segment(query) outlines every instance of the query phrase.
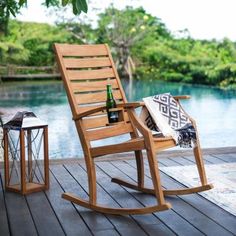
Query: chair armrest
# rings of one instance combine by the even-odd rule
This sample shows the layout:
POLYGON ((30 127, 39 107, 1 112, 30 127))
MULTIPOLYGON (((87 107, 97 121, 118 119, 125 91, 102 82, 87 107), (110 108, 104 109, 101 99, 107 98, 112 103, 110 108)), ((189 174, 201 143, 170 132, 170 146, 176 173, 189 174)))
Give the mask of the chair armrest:
POLYGON ((184 99, 189 99, 192 97, 188 95, 180 95, 178 96, 173 96, 173 98, 177 100, 184 99))
MULTIPOLYGON (((102 107, 98 107, 87 111, 80 114, 73 118, 75 120, 81 119, 81 118, 92 114, 100 111, 106 110, 106 106, 100 106, 102 107)), ((117 104, 117 108, 136 108, 141 106, 145 106, 144 102, 133 102, 129 103, 123 103, 117 104)), ((183 95, 181 96, 174 96, 174 98, 178 100, 179 99, 188 99, 191 97, 187 95, 183 95)))
POLYGON ((85 117, 92 114, 97 113, 97 112, 106 110, 106 106, 100 106, 102 107, 97 107, 93 109, 83 112, 79 114, 74 117, 73 116, 73 120, 75 120, 75 121, 83 118, 84 117, 85 117))
POLYGON ((145 106, 145 103, 143 102, 132 102, 130 103, 118 104, 117 107, 121 107, 127 109, 128 115, 129 113, 130 120, 133 126, 138 129, 143 136, 147 136, 152 134, 149 128, 145 125, 144 124, 137 116, 136 111, 135 113, 134 108, 140 107, 141 106, 145 106))
POLYGON ((189 117, 190 122, 191 122, 194 127, 195 129, 196 127, 196 121, 191 117, 189 117))
POLYGON ((123 103, 117 104, 117 107, 120 108, 136 108, 142 106, 144 106, 144 102, 132 102, 130 103, 123 103))
POLYGON ((134 110, 130 109, 131 110, 128 110, 129 115, 131 123, 132 123, 133 127, 137 129, 144 137, 148 137, 152 136, 152 132, 151 131, 140 119, 140 118, 137 117, 137 115, 134 110))
MULTIPOLYGON (((73 116, 73 120, 75 120, 75 121, 92 114, 97 113, 97 112, 106 110, 106 106, 100 106, 102 107, 97 107, 93 109, 89 110, 79 114, 74 117, 73 116)), ((127 109, 132 108, 136 108, 144 105, 144 103, 142 102, 133 102, 131 103, 123 103, 117 104, 117 108, 123 108, 127 109)))

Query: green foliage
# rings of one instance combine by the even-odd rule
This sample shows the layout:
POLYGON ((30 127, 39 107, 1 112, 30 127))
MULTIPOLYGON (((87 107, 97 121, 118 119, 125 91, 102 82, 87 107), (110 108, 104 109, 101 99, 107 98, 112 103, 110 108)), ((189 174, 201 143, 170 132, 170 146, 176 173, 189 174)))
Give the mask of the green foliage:
MULTIPOLYGON (((0 64, 11 64, 39 66, 50 65, 54 64, 54 55, 52 47, 54 42, 80 43, 107 43, 111 46, 115 61, 121 75, 123 76, 126 69, 127 62, 131 57, 136 67, 135 78, 141 79, 173 81, 180 82, 213 85, 225 87, 236 88, 236 43, 226 39, 219 41, 195 40, 191 38, 186 34, 184 38, 175 38, 169 31, 160 19, 146 13, 143 8, 134 9, 130 6, 120 11, 112 6, 99 16, 98 27, 94 29, 88 24, 82 23, 64 23, 57 26, 50 26, 46 24, 25 23, 14 21, 9 21, 10 29, 8 36, 0 36, 0 64)), ((62 5, 71 4, 73 0, 63 0, 62 5)), ((86 10, 85 5, 82 9, 86 10)), ((23 0, 20 3, 25 4, 23 0)))
MULTIPOLYGON (((87 13, 88 9, 87 1, 85 0, 44 0, 44 4, 46 7, 55 6, 59 6, 60 4, 63 6, 65 6, 71 4, 73 5, 73 11, 75 14, 79 14, 82 12, 83 12, 87 13), (74 5, 76 9, 76 12, 74 12, 74 5)), ((26 5, 27 5, 28 0, 1 0, 0 5, 0 7, 3 11, 8 12, 8 15, 12 14, 14 17, 18 12, 18 10, 26 5)))
POLYGON ((138 72, 143 74, 146 72, 150 72, 154 70, 159 70, 155 78, 171 81, 176 81, 189 83, 193 83, 215 85, 226 86, 235 82, 232 78, 236 78, 235 70, 236 66, 236 58, 235 54, 236 52, 235 44, 226 39, 221 42, 211 41, 204 41, 189 39, 173 39, 155 41, 155 44, 147 46, 141 55, 142 56, 141 61, 144 63, 138 72))
POLYGON ((15 0, 1 0, 0 3, 0 36, 3 35, 7 35, 8 33, 8 27, 10 15, 11 15, 15 16, 19 11, 20 6, 19 5, 15 0))
POLYGON ((65 30, 57 27, 51 26, 47 24, 29 23, 25 23, 14 21, 10 21, 10 31, 8 37, 0 37, 0 64, 13 64, 24 65, 41 66, 52 65, 54 62, 54 55, 52 46, 54 42, 73 42, 72 35, 65 30))
POLYGON ((96 43, 107 43, 113 47, 113 53, 116 60, 116 64, 122 76, 127 76, 130 72, 130 61, 134 58, 138 59, 140 52, 144 49, 146 45, 149 45, 158 38, 163 37, 168 38, 170 35, 164 24, 159 19, 148 14, 145 11, 142 7, 135 9, 131 7, 127 7, 123 10, 116 9, 111 5, 105 12, 101 14, 98 22, 97 35, 98 35, 96 43))
MULTIPOLYGON (((10 17, 10 15, 14 16, 14 17, 19 13, 20 9, 27 5, 28 0, 0 0, 0 35, 3 34, 6 36, 8 35, 8 24, 10 17)), ((55 6, 59 7, 60 5, 64 6, 68 5, 72 5, 73 12, 75 15, 79 15, 82 11, 83 12, 87 13, 88 9, 87 1, 85 0, 44 0, 43 6, 44 4, 46 7, 55 6)))

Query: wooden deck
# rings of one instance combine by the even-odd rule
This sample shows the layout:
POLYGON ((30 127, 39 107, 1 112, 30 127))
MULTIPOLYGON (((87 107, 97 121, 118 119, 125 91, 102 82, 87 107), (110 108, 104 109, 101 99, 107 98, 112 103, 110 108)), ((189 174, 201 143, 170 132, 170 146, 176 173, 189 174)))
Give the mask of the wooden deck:
MULTIPOLYGON (((61 161, 50 165, 50 182, 51 186, 49 191, 36 193, 24 197, 14 193, 4 192, 3 187, 3 179, 1 176, 0 191, 0 236, 15 235, 31 235, 53 236, 68 235, 94 235, 99 236, 128 235, 192 235, 217 235, 221 236, 228 235, 236 235, 236 217, 227 212, 218 206, 197 194, 178 197, 168 197, 168 201, 172 203, 172 209, 170 210, 153 214, 130 216, 116 216, 100 214, 72 204, 64 200, 59 196, 65 191, 78 193, 82 197, 87 198, 87 182, 84 162, 80 161, 68 162, 70 161, 61 161)), ((128 158, 124 158, 119 160, 97 161, 98 193, 98 198, 101 203, 119 207, 132 207, 152 204, 155 199, 151 196, 145 194, 141 194, 110 182, 110 176, 119 176, 126 179, 135 180, 135 160, 128 158)), ((213 153, 204 155, 206 164, 236 162, 236 152, 220 153, 213 153)), ((187 155, 170 156, 165 158, 161 157, 159 160, 160 166, 186 165, 193 164, 193 158, 187 155)), ((181 184, 162 172, 162 182, 164 188, 172 188, 181 187, 181 184)), ((147 172, 146 181, 147 185, 150 184, 149 172, 147 172)), ((147 162, 145 166, 148 171, 147 162)))

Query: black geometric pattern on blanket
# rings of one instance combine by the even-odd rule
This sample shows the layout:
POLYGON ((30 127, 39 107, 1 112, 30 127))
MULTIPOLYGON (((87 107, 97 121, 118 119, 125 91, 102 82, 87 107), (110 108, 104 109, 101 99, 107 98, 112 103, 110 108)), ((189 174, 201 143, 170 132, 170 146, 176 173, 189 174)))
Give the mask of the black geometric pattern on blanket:
POLYGON ((163 114, 162 115, 168 118, 168 124, 174 129, 178 129, 182 127, 188 123, 189 121, 188 117, 186 116, 184 112, 173 97, 169 94, 161 94, 153 97, 153 101, 158 103, 159 107, 159 111, 163 114))
POLYGON ((148 110, 147 112, 148 114, 146 118, 145 119, 145 123, 149 129, 157 132, 161 132, 160 131, 157 126, 149 112, 148 110))
POLYGON ((187 124, 179 129, 176 129, 177 132, 178 130, 178 144, 181 146, 179 147, 188 148, 192 147, 192 143, 195 147, 196 143, 196 133, 195 129, 192 124, 188 123, 187 124))

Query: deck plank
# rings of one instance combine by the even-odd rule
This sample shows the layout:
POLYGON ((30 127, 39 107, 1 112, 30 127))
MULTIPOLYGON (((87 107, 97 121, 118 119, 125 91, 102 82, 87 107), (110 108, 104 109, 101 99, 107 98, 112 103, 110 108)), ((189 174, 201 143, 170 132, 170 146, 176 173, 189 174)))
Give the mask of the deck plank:
MULTIPOLYGON (((175 163, 176 167, 178 165, 193 165, 195 162, 193 158, 193 160, 189 160, 183 157, 177 157, 173 158, 167 158, 173 162, 172 164, 174 165, 175 163)), ((161 158, 160 162, 163 163, 161 158)), ((163 159, 164 161, 164 158, 163 159)))
POLYGON ((28 195, 27 198, 26 196, 28 205, 29 205, 33 220, 34 220, 39 235, 48 236, 55 235, 60 236, 65 235, 65 234, 52 208, 51 207, 50 203, 46 197, 44 192, 38 192, 28 195))
POLYGON ((25 197, 18 194, 9 192, 5 192, 6 205, 9 218, 11 233, 14 236, 21 236, 30 235, 35 236, 33 235, 38 235, 36 228, 26 201, 25 197))
POLYGON ((224 163, 224 161, 220 159, 215 157, 216 156, 208 155, 204 157, 204 160, 206 164, 207 162, 211 164, 220 164, 224 163))
MULTIPOLYGON (((51 171, 52 169, 53 173, 57 179, 61 184, 61 185, 66 192, 70 192, 76 194, 80 197, 84 199, 88 199, 88 195, 85 189, 82 188, 76 180, 67 169, 60 165, 58 166, 51 166, 51 171)), ((98 231, 103 230, 114 229, 114 227, 111 223, 107 218, 107 217, 100 213, 93 211, 89 210, 78 205, 75 205, 76 209, 79 213, 82 218, 91 231, 98 231)))
MULTIPOLYGON (((216 235, 236 235, 236 217, 232 215, 220 207, 198 194, 179 196, 165 197, 172 205, 172 209, 166 211, 143 215, 123 216, 104 215, 87 209, 71 203, 61 198, 61 194, 65 191, 73 192, 83 198, 88 199, 88 188, 86 172, 84 162, 76 163, 64 162, 59 163, 50 166, 50 181, 51 185, 48 191, 31 194, 25 197, 18 194, 4 191, 3 184, 0 178, 0 235, 59 235, 90 235, 101 236, 109 235, 113 236, 122 235, 128 236, 139 235, 216 235)), ((147 194, 141 194, 135 191, 110 182, 110 178, 117 176, 124 178, 130 181, 136 181, 136 164, 134 159, 127 158, 114 161, 96 161, 97 171, 98 201, 104 204, 108 204, 114 207, 137 207, 155 204, 155 198, 147 194)), ((192 155, 180 155, 178 156, 169 156, 166 159, 159 156, 159 162, 160 166, 181 166, 192 165, 195 161, 192 155)), ((212 153, 203 156, 207 165, 236 162, 235 153, 212 153)), ((163 188, 179 188, 184 186, 171 177, 161 171, 161 177, 163 188)), ((152 187, 152 185, 147 161, 145 157, 145 168, 146 174, 145 181, 147 186, 152 187)), ((0 174, 3 175, 2 169, 0 174)))
MULTIPOLYGON (((112 207, 116 207, 120 208, 121 204, 119 199, 123 197, 119 190, 111 188, 110 178, 107 176, 103 174, 98 170, 97 171, 97 179, 99 184, 97 185, 98 195, 98 202, 101 204, 108 205, 112 207), (108 192, 113 192, 112 194, 108 194, 108 192)), ((141 236, 144 232, 139 226, 133 219, 132 217, 126 216, 125 218, 121 216, 118 216, 106 215, 107 217, 111 222, 114 226, 116 228, 119 230, 121 227, 125 233, 125 229, 136 228, 136 232, 138 232, 141 236)), ((81 184, 82 183, 86 188, 88 187, 87 183, 87 179, 85 169, 85 167, 82 163, 80 166, 68 165, 70 166, 67 165, 68 170, 75 176, 75 178, 79 179, 81 184)), ((133 200, 131 204, 134 204, 133 200)), ((127 232, 126 236, 127 234, 128 236, 128 230, 127 232)))
POLYGON ((9 236, 10 234, 8 223, 7 214, 5 203, 4 195, 3 190, 2 181, 1 172, 0 175, 0 210, 1 208, 0 213, 0 234, 5 236, 9 236))
MULTIPOLYGON (((191 224, 172 209, 171 210, 160 212, 155 213, 155 216, 169 228, 174 232, 179 235, 185 235, 187 236, 191 234, 192 235, 203 235, 202 233, 193 226, 191 224)), ((134 174, 136 171, 133 167, 133 169, 125 163, 120 161, 121 162, 112 162, 112 163, 117 169, 118 170, 112 169, 112 173, 116 174, 117 175, 127 179, 127 177, 130 177, 129 181, 133 179, 134 174), (121 170, 125 172, 122 173, 121 170)), ((149 195, 143 194, 139 194, 134 192, 134 197, 138 198, 144 205, 150 204, 154 204, 156 201, 154 197, 149 195)), ((152 185, 150 179, 146 179, 147 186, 151 187, 152 185)), ((132 162, 133 166, 136 163, 132 162)), ((128 161, 131 162, 133 161, 128 161)))
POLYGON ((232 154, 231 153, 227 154, 213 154, 211 155, 223 161, 228 163, 235 162, 236 162, 236 154, 232 154))
MULTIPOLYGON (((10 235, 15 236, 21 236, 30 235, 34 236, 38 235, 38 233, 33 220, 32 217, 28 204, 25 197, 19 194, 11 192, 4 191, 5 201, 5 205, 7 212, 9 223, 9 227, 10 235)), ((4 176, 4 172, 5 171, 1 170, 2 175, 4 176)), ((4 189, 4 180, 2 183, 4 189)))
POLYGON ((213 206, 215 204, 210 204, 200 197, 192 198, 189 196, 181 196, 180 198, 186 202, 186 207, 182 207, 184 206, 179 204, 178 200, 173 202, 175 208, 182 217, 184 217, 196 227, 206 234, 209 235, 230 235, 235 234, 235 225, 236 221, 234 217, 234 220, 231 215, 223 210, 224 209, 218 208, 218 209, 213 206), (206 209, 206 205, 208 206, 206 209))
MULTIPOLYGON (((202 212, 215 221, 219 224, 227 229, 236 235, 236 217, 226 211, 220 207, 209 201, 200 195, 198 194, 194 194, 196 195, 189 195, 181 196, 181 198, 202 212), (218 216, 220 215, 221 217, 218 216)), ((207 160, 214 164, 226 163, 223 161, 218 159, 213 156, 206 156, 207 160)))
MULTIPOLYGON (((183 217, 197 228, 203 230, 203 232, 207 234, 216 230, 215 228, 213 229, 209 228, 209 226, 219 228, 219 233, 222 230, 223 235, 231 235, 229 232, 235 233, 236 222, 236 218, 229 213, 202 197, 197 194, 190 195, 180 196, 176 198, 172 197, 166 198, 171 200, 171 204, 173 201, 173 208, 177 213, 183 217), (178 199, 182 199, 182 203, 178 199), (188 202, 190 198, 191 202, 188 202), (223 217, 219 217, 220 214, 223 217)), ((179 188, 181 185, 176 181, 166 175, 162 172, 162 182, 165 188, 179 188)), ((145 164, 145 168, 148 177, 150 177, 149 173, 149 169, 146 162, 145 164)), ((134 168, 135 163, 131 161, 129 161, 134 168)))
MULTIPOLYGON (((107 179, 103 186, 114 199, 123 207, 144 207, 144 205, 137 199, 133 198, 132 193, 129 192, 125 189, 116 184, 110 182, 111 177, 110 173, 114 173, 114 167, 108 163, 97 163, 97 166, 100 168, 96 171, 98 172, 101 179, 107 179)), ((162 228, 166 227, 166 232, 170 231, 163 223, 152 214, 147 214, 143 215, 135 215, 131 216, 144 231, 147 232, 150 225, 154 224, 157 225, 164 227, 162 228)), ((155 235, 160 233, 157 226, 155 235)), ((130 232, 131 227, 130 226, 127 233, 130 232)), ((137 230, 134 231, 137 233, 137 230)), ((153 235, 155 234, 150 234, 153 235)))
POLYGON ((61 194, 64 192, 60 185, 52 173, 50 173, 50 188, 46 193, 47 197, 51 204, 60 223, 66 234, 66 235, 71 236, 75 235, 74 236, 78 235, 78 231, 81 234, 88 236, 92 235, 89 228, 87 226, 84 222, 82 218, 78 213, 73 205, 69 202, 61 198, 61 194))
MULTIPOLYGON (((93 235, 96 236, 117 236, 121 235, 116 231, 118 230, 113 229, 110 229, 106 230, 102 230, 93 232, 93 235)), ((87 236, 86 234, 85 236, 87 236)))
MULTIPOLYGON (((215 157, 216 156, 208 155, 203 155, 204 163, 207 164, 219 164, 224 163, 224 161, 220 159, 215 157)), ((190 161, 194 164, 195 164, 195 160, 193 156, 185 156, 184 158, 190 161)))
MULTIPOLYGON (((179 196, 179 198, 188 203, 196 209, 201 212, 208 217, 218 225, 226 229, 234 234, 236 234, 236 217, 232 215, 220 207, 209 201, 203 197, 198 194, 194 194, 190 195, 187 195, 179 196)), ((168 176, 166 174, 162 173, 162 181, 165 187, 170 188, 177 188, 181 186, 180 183, 179 183, 168 176)), ((184 215, 187 211, 183 212, 180 212, 181 216, 185 216, 184 215)), ((200 226, 196 225, 197 228, 202 229, 200 226)), ((199 223, 200 222, 196 220, 197 225, 199 223)), ((146 166, 146 170, 148 170, 147 164, 146 166)), ((213 232, 216 229, 214 228, 213 232)), ((226 231, 225 234, 227 235, 226 231)), ((209 232, 211 231, 210 229, 209 232)))

